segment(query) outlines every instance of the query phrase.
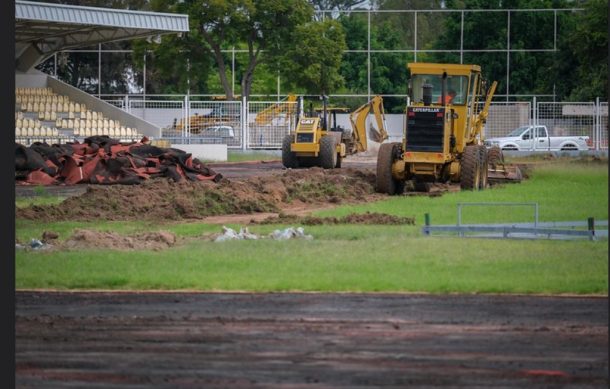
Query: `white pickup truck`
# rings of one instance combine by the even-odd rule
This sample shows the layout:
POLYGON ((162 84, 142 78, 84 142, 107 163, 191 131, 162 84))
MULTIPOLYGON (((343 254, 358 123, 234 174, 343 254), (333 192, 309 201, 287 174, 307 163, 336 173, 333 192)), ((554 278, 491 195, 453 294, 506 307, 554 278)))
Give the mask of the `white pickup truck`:
POLYGON ((549 136, 548 131, 546 126, 530 126, 529 125, 515 129, 505 137, 489 138, 484 141, 487 147, 497 146, 504 150, 510 151, 525 150, 562 151, 575 150, 588 150, 591 146, 590 138, 587 136, 559 136, 557 137, 549 136))

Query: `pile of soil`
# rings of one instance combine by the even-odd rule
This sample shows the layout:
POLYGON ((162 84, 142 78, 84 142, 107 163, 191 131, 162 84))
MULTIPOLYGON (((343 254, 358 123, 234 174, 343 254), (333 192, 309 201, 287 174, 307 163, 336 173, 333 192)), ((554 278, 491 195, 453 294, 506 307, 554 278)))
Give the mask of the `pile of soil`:
POLYGON ((354 224, 377 225, 415 225, 415 219, 411 217, 402 217, 380 213, 373 213, 367 212, 363 214, 350 214, 343 217, 324 217, 302 216, 281 214, 276 217, 269 217, 260 221, 252 221, 252 224, 290 224, 313 225, 340 224, 354 224))
POLYGON ((70 238, 58 245, 58 248, 69 249, 88 249, 97 248, 127 250, 159 250, 168 248, 174 246, 177 240, 174 234, 166 231, 150 232, 142 233, 131 235, 123 235, 112 232, 96 231, 91 230, 77 229, 70 238))
POLYGON ((84 194, 66 199, 61 204, 53 206, 34 206, 16 209, 16 218, 46 221, 69 220, 171 220, 200 219, 209 216, 233 214, 248 214, 260 212, 279 212, 288 206, 303 204, 336 204, 366 201, 379 196, 375 191, 375 175, 373 171, 352 169, 351 168, 326 170, 314 167, 309 169, 287 170, 278 174, 235 180, 223 179, 218 184, 207 181, 185 181, 176 182, 161 179, 149 180, 138 186, 90 186, 84 194))

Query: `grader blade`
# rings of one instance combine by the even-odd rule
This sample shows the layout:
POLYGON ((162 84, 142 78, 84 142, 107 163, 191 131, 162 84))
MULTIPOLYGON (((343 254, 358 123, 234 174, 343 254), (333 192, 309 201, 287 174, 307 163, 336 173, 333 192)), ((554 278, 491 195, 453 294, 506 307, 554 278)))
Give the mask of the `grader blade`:
POLYGON ((495 184, 508 183, 513 182, 517 183, 522 181, 523 177, 522 173, 519 167, 515 165, 503 164, 498 165, 490 166, 488 170, 488 180, 492 185, 495 184))

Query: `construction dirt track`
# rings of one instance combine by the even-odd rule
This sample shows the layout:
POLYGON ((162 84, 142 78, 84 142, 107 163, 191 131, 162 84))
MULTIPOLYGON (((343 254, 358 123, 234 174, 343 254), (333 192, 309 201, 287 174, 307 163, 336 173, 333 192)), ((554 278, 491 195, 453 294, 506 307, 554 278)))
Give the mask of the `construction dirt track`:
POLYGON ((16 295, 16 372, 17 388, 97 387, 240 388, 432 387, 436 386, 496 388, 604 388, 608 386, 608 306, 606 298, 449 295, 329 294, 79 293, 24 292, 16 295))
MULTIPOLYGON (((248 293, 88 292, 16 291, 16 382, 18 388, 125 388, 302 388, 372 387, 557 388, 608 388, 608 297, 382 294, 326 294, 304 293, 252 294, 248 293)), ((213 168, 230 180, 236 181, 269 176, 282 171, 277 162, 258 164, 218 165, 213 168)), ((351 178, 370 183, 373 165, 358 161, 345 166, 351 178)), ((91 192, 85 186, 49 188, 49 192, 72 196, 87 192, 91 201, 100 202, 105 192, 91 192)), ((284 182, 298 182, 300 172, 289 173, 284 182)), ((320 203, 299 204, 305 210, 320 207, 320 203)), ((18 188, 24 196, 30 188, 18 188)), ((109 188, 120 195, 122 188, 109 188)), ((377 196, 368 190, 362 196, 377 196)), ((22 216, 37 218, 37 212, 22 216)), ((339 182, 334 176, 324 176, 329 179, 339 182)), ((352 200, 337 198, 338 203, 352 200)), ((283 194, 269 191, 270 196, 283 194)))

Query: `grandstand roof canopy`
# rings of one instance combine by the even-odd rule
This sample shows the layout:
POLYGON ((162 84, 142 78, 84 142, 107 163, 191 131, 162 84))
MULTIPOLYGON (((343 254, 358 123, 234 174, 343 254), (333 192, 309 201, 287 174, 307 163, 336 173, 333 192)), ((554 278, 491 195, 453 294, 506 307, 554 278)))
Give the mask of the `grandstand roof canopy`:
POLYGON ((189 31, 188 15, 78 6, 35 2, 31 1, 15 0, 15 51, 18 69, 24 71, 28 70, 45 58, 58 51, 114 41, 155 36, 172 33, 180 33, 189 31))

